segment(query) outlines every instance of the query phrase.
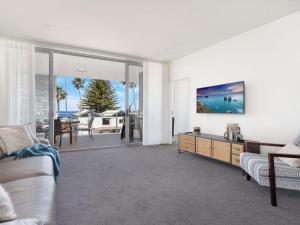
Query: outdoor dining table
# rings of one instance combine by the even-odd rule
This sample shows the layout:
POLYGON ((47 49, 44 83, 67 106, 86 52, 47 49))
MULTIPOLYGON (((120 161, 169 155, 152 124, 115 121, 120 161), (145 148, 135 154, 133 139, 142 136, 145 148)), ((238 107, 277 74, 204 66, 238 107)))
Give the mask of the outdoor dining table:
POLYGON ((73 144, 73 129, 75 126, 73 125, 76 125, 80 123, 80 121, 78 120, 68 119, 66 120, 61 120, 61 122, 62 126, 67 128, 68 129, 69 129, 70 140, 70 144, 73 144))

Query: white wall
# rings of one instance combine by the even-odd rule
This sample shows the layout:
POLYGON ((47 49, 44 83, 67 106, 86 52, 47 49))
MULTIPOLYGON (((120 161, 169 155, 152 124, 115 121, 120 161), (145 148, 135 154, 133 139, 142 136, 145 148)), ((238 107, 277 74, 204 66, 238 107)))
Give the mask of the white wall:
POLYGON ((184 57, 170 63, 170 81, 186 78, 190 78, 190 98, 188 99, 190 107, 190 130, 195 126, 201 126, 203 132, 219 135, 223 135, 227 123, 236 122, 240 124, 244 137, 248 139, 281 143, 291 142, 296 135, 300 130, 300 12, 296 13, 225 41, 206 49, 184 57), (245 81, 246 89, 246 115, 213 114, 196 114, 196 88, 243 80, 245 81))
POLYGON ((144 86, 143 105, 144 109, 143 111, 144 115, 143 126, 143 145, 150 145, 170 143, 169 126, 170 122, 169 111, 169 99, 168 70, 168 66, 164 64, 152 62, 145 62, 143 67, 144 81, 144 86))
POLYGON ((189 79, 180 79, 182 80, 178 80, 174 81, 172 85, 173 89, 173 115, 175 119, 174 130, 174 135, 176 135, 179 133, 185 132, 190 129, 189 128, 189 120, 190 108, 189 101, 186 99, 189 99, 190 91, 190 83, 189 79))

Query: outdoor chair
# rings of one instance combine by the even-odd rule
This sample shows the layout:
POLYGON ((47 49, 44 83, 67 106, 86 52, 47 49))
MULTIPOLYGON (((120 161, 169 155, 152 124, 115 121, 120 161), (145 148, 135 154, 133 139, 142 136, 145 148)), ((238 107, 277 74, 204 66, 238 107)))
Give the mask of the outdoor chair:
POLYGON ((93 129, 92 127, 94 119, 94 115, 93 117, 90 113, 88 119, 88 124, 83 126, 80 124, 78 125, 77 130, 78 131, 88 131, 88 134, 91 140, 93 140, 93 129))
POLYGON ((62 143, 62 135, 70 132, 69 131, 69 130, 65 128, 62 127, 61 119, 59 118, 54 120, 54 143, 55 145, 57 141, 56 140, 58 136, 59 138, 59 147, 61 147, 62 143))
MULTIPOLYGON (((250 181, 251 177, 259 184, 263 186, 269 186, 270 190, 271 204, 273 206, 277 206, 276 188, 280 188, 294 190, 300 190, 300 168, 291 166, 284 162, 278 158, 300 158, 300 155, 293 154, 275 153, 270 153, 266 156, 259 154, 249 153, 245 152, 240 155, 240 165, 246 175, 248 181, 250 181)), ((259 143, 259 145, 268 146, 281 147, 286 146, 281 144, 259 143)))
POLYGON ((49 127, 48 123, 42 122, 44 121, 37 120, 36 123, 36 133, 39 134, 43 135, 44 137, 42 138, 46 138, 46 139, 50 137, 48 137, 49 131, 49 127))

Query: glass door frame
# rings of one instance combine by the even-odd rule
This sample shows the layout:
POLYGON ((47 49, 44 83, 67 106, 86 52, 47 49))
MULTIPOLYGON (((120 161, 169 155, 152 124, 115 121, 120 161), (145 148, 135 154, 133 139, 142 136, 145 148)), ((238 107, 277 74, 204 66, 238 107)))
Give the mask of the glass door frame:
POLYGON ((54 62, 53 58, 54 54, 53 50, 49 49, 45 49, 36 47, 35 50, 35 52, 46 54, 48 55, 48 61, 49 59, 48 66, 49 66, 48 71, 48 83, 49 81, 48 90, 49 97, 48 102, 49 107, 48 118, 49 128, 48 135, 48 139, 51 145, 54 145, 54 81, 54 71, 53 62, 54 62))
POLYGON ((130 127, 129 129, 130 123, 129 119, 130 121, 129 104, 129 64, 127 63, 125 63, 125 143, 127 146, 130 142, 130 137, 129 139, 130 131, 130 127))
MULTIPOLYGON (((41 53, 45 53, 49 55, 49 113, 49 140, 51 145, 54 145, 54 118, 55 112, 54 101, 55 87, 54 82, 55 84, 54 73, 54 53, 74 56, 83 57, 102 60, 125 63, 125 83, 126 81, 125 88, 125 143, 126 145, 130 144, 129 133, 130 133, 129 124, 129 103, 128 105, 129 97, 129 65, 143 67, 142 60, 133 60, 124 58, 124 59, 119 56, 113 57, 109 57, 96 54, 85 53, 67 50, 47 48, 43 47, 35 47, 35 52, 41 53)), ((144 96, 141 93, 140 96, 144 96)), ((142 90, 143 92, 143 87, 142 90)))
MULTIPOLYGON (((138 66, 142 68, 143 68, 143 65, 138 65, 130 63, 125 63, 125 87, 125 144, 128 145, 137 144, 141 144, 142 142, 133 142, 130 141, 130 132, 131 134, 130 126, 130 118, 129 93, 129 87, 130 83, 129 74, 129 67, 132 66, 138 66)), ((141 109, 143 113, 143 86, 144 85, 139 85, 139 112, 141 109)), ((143 75, 141 76, 139 76, 139 82, 141 82, 143 84, 143 75)))

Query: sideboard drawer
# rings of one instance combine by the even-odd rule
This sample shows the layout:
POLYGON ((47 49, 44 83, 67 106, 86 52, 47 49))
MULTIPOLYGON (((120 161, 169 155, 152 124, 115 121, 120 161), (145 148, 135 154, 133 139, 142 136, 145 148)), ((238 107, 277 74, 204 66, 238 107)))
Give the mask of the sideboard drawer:
POLYGON ((188 151, 194 153, 195 153, 195 144, 183 142, 179 142, 179 149, 182 150, 188 151))
POLYGON ((244 146, 239 144, 232 144, 232 153, 238 155, 239 155, 243 152, 244 146))
POLYGON ((240 156, 238 155, 232 154, 232 158, 231 162, 233 165, 240 166, 240 156))
POLYGON ((179 142, 185 142, 194 143, 195 141, 195 137, 191 135, 179 135, 179 142))

